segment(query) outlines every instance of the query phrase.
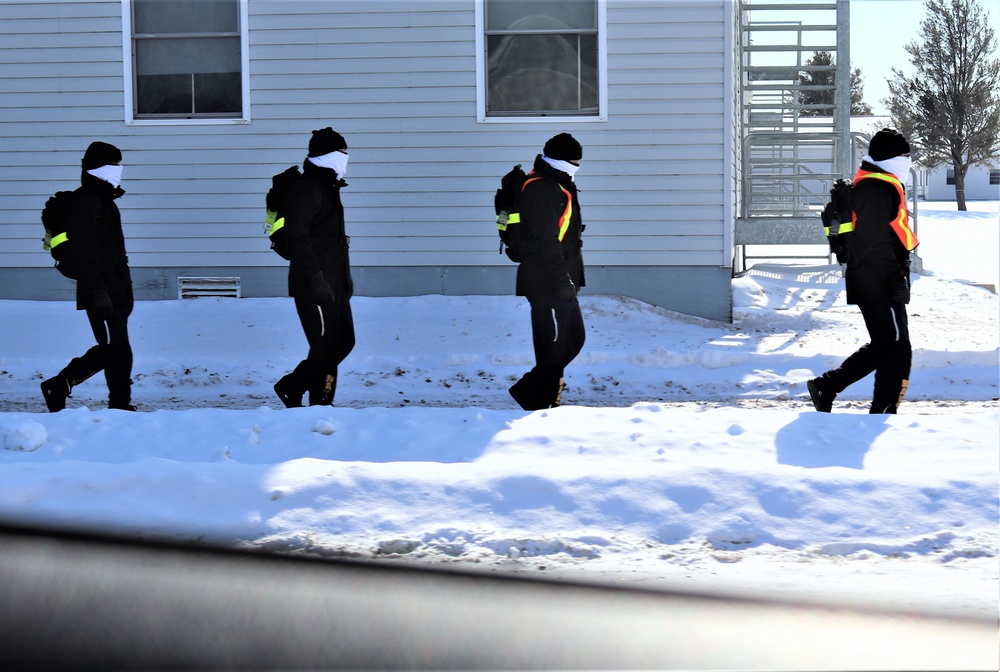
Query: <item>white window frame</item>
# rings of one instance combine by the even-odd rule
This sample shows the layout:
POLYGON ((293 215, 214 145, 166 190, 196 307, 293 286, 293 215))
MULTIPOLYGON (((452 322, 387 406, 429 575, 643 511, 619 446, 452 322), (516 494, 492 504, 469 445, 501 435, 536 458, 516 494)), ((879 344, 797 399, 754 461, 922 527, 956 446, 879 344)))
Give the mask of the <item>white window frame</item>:
POLYGON ((477 0, 475 4, 476 38, 476 90, 477 122, 482 123, 505 123, 510 124, 541 123, 583 123, 604 122, 608 121, 607 12, 607 0, 597 0, 597 30, 599 107, 597 115, 560 115, 532 114, 508 116, 486 116, 486 72, 485 0, 477 0))
POLYGON ((131 126, 180 126, 203 125, 236 125, 251 123, 250 102, 248 8, 248 0, 238 0, 239 8, 239 23, 241 50, 241 78, 242 112, 241 117, 221 118, 216 117, 166 118, 136 118, 134 110, 134 54, 132 50, 132 13, 131 0, 121 0, 122 8, 122 20, 125 124, 131 126))

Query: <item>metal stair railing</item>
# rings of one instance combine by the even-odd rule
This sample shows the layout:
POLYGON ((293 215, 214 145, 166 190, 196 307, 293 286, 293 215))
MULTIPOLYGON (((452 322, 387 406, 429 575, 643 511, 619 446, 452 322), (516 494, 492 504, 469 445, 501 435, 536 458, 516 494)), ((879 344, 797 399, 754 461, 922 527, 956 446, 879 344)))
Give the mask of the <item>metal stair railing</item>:
MULTIPOLYGON (((828 199, 832 182, 852 172, 857 154, 857 139, 850 134, 849 0, 815 0, 811 2, 741 0, 743 69, 741 79, 743 107, 743 141, 741 146, 739 212, 735 228, 735 272, 746 268, 746 246, 805 245, 826 245, 817 217, 828 199), (801 73, 832 72, 832 84, 807 85, 800 82, 801 73), (801 95, 811 91, 833 91, 832 104, 806 102, 801 95), (816 51, 829 51, 835 65, 806 65, 816 51)), ((776 254, 766 254, 767 258, 784 258, 776 254)))

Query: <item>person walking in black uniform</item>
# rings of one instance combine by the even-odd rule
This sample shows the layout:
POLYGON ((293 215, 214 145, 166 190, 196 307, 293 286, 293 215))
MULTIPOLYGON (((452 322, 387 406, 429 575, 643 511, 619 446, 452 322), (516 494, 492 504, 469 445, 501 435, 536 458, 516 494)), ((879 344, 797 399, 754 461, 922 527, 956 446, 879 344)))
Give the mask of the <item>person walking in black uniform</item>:
POLYGON ((519 199, 524 255, 517 270, 516 294, 527 298, 530 305, 533 343, 536 365, 509 389, 509 393, 524 410, 536 410, 560 406, 563 385, 564 368, 580 353, 585 341, 585 328, 577 296, 578 290, 584 286, 584 268, 581 249, 583 225, 574 177, 582 157, 582 145, 569 134, 563 133, 548 140, 524 183, 519 199))
POLYGON ((852 190, 854 229, 847 237, 845 278, 848 303, 858 305, 866 325, 871 341, 845 360, 840 367, 808 381, 807 386, 814 407, 820 412, 831 412, 835 397, 850 385, 875 372, 874 390, 870 413, 895 413, 908 387, 912 355, 905 307, 910 297, 909 254, 919 243, 910 226, 903 184, 910 170, 910 147, 903 134, 884 128, 875 135, 855 177, 852 190))
POLYGON ((137 410, 131 403, 131 375, 133 356, 129 341, 127 325, 134 303, 132 285, 126 252, 120 212, 114 201, 126 192, 120 187, 122 154, 118 148, 108 143, 97 141, 88 146, 82 161, 81 186, 74 192, 67 232, 78 271, 76 298, 77 310, 85 310, 97 343, 80 357, 72 359, 59 374, 41 383, 41 389, 49 412, 62 411, 74 387, 103 370, 109 391, 108 408, 132 411, 137 410))
POLYGON ((284 214, 289 259, 288 291, 294 302, 309 348, 307 357, 274 385, 274 390, 286 407, 300 407, 307 392, 309 405, 333 405, 339 365, 355 347, 355 334, 350 302, 353 292, 343 208, 339 191, 348 184, 344 181, 348 160, 347 143, 339 133, 328 127, 313 132, 303 166, 303 176, 291 184, 284 199, 286 205, 284 214))

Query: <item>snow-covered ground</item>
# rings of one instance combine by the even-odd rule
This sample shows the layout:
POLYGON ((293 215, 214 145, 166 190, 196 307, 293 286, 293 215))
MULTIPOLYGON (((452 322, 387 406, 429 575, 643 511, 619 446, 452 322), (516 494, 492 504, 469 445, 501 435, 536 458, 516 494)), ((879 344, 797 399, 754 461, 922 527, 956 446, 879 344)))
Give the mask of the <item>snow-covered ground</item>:
POLYGON ((830 415, 812 411, 804 381, 837 364, 867 339, 857 308, 846 306, 838 267, 760 264, 733 281, 733 324, 687 317, 591 288, 581 297, 588 343, 568 371, 564 407, 530 414, 517 409, 505 389, 533 363, 527 304, 510 297, 354 298, 358 346, 342 366, 335 408, 282 409, 270 387, 306 350, 290 299, 209 299, 138 303, 131 320, 137 414, 105 410, 106 389, 100 377, 77 387, 66 412, 46 414, 37 385, 92 344, 86 321, 68 302, 0 302, 0 516, 0 520, 188 541, 242 545, 284 552, 449 565, 556 578, 853 604, 987 618, 998 614, 998 486, 1000 482, 1000 329, 996 288, 1000 223, 998 204, 990 201, 958 214, 952 204, 921 203, 919 232, 926 275, 915 276, 909 314, 914 357, 909 391, 898 416, 869 416, 870 378, 843 393, 830 415))

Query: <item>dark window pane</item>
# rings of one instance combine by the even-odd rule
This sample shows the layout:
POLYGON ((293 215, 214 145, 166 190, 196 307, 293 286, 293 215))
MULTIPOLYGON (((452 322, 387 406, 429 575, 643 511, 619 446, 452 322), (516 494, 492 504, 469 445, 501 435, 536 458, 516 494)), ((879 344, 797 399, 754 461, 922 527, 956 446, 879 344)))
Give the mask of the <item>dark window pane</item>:
POLYGON ((234 116, 242 114, 242 82, 239 38, 212 38, 142 39, 135 41, 137 80, 136 115, 155 115, 230 114, 234 116))
POLYGON ((191 75, 138 75, 137 80, 137 113, 155 115, 169 114, 190 115, 193 111, 191 75))
POLYGON ((132 0, 135 109, 135 115, 188 117, 200 115, 236 117, 242 115, 242 59, 240 29, 239 0, 132 0))
POLYGON ((599 103, 598 35, 580 35, 580 55, 581 63, 580 67, 581 87, 581 109, 593 109, 596 113, 599 103))
POLYGON ((528 30, 541 29, 546 30, 593 29, 597 28, 595 0, 486 0, 486 30, 528 30))
POLYGON ((222 115, 226 114, 237 115, 242 112, 241 77, 239 73, 197 73, 199 74, 157 75, 139 76, 138 82, 137 100, 140 114, 149 115, 184 115, 201 114, 222 115))
POLYGON ((134 31, 138 34, 237 32, 239 28, 239 9, 238 0, 133 0, 134 22, 134 31))
POLYGON ((240 73, 236 73, 212 73, 198 74, 194 76, 195 112, 201 114, 217 114, 242 113, 241 79, 240 73))
POLYGON ((558 35, 521 35, 487 36, 487 75, 489 84, 487 94, 487 108, 489 113, 558 112, 597 114, 598 101, 597 38, 593 35, 562 34, 558 35))
POLYGON ((221 37, 217 38, 182 38, 139 40, 135 41, 137 71, 142 75, 155 74, 180 74, 240 71, 241 64, 240 53, 240 39, 236 37, 221 37))

